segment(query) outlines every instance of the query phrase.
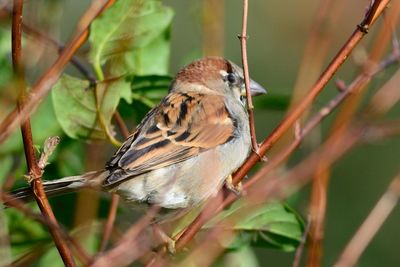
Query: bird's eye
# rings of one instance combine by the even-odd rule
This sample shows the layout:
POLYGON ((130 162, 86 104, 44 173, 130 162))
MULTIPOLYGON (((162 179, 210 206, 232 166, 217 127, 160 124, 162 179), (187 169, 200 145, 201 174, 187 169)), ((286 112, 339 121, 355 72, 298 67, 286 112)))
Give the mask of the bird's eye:
POLYGON ((227 76, 227 79, 230 84, 235 84, 237 80, 237 78, 235 74, 231 73, 230 72, 227 76))

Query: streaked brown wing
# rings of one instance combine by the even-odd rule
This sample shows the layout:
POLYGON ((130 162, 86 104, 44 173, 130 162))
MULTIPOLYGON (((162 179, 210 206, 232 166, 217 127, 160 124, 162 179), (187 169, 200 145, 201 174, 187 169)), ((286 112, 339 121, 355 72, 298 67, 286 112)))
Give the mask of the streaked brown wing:
POLYGON ((234 133, 235 121, 231 118, 229 113, 225 106, 223 97, 218 95, 205 95, 198 93, 190 92, 192 93, 172 93, 166 97, 159 107, 152 110, 138 127, 135 133, 129 137, 106 166, 112 174, 104 181, 104 186, 109 186, 113 184, 118 183, 125 179, 156 169, 171 165, 188 159, 206 150, 225 143, 233 137, 234 133))

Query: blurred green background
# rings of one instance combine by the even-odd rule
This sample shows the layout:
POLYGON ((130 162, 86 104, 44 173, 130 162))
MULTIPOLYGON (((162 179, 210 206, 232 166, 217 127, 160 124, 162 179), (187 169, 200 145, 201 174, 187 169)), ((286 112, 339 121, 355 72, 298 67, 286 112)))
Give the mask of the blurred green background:
MULTIPOLYGON (((315 0, 303 1, 250 1, 248 28, 248 58, 251 77, 268 89, 268 95, 256 100, 256 124, 258 139, 262 140, 275 128, 283 117, 288 106, 315 15, 319 2, 315 0)), ((349 153, 335 165, 330 182, 324 248, 323 266, 331 266, 365 218, 400 167, 400 138, 362 146, 349 153)), ((203 55, 205 48, 214 42, 204 35, 204 16, 203 1, 165 0, 165 4, 173 9, 175 13, 171 30, 172 41, 170 63, 170 74, 172 75, 185 64, 203 55)), ((64 43, 69 39, 80 16, 89 5, 90 1, 47 0, 49 1, 26 1, 25 10, 31 10, 26 14, 27 19, 40 24, 48 21, 52 23, 51 34, 64 43)), ((362 19, 369 1, 362 0, 350 1, 339 0, 333 5, 337 7, 334 23, 322 26, 322 35, 329 36, 329 46, 323 67, 328 63, 362 19)), ((400 257, 396 240, 400 237, 399 221, 400 217, 399 208, 396 208, 361 258, 358 266, 400 266, 400 257)), ((222 0, 224 15, 211 19, 220 24, 224 42, 220 49, 225 57, 240 64, 241 60, 239 41, 237 37, 241 30, 242 22, 242 1, 222 0)), ((90 150, 90 146, 64 137, 60 147, 68 147, 70 152, 61 152, 56 157, 66 161, 53 163, 45 173, 61 176, 75 174, 89 168, 82 158, 77 158, 73 151, 90 150)), ((349 83, 360 70, 357 60, 365 54, 377 33, 373 29, 335 76, 349 83)), ((332 115, 323 123, 321 128, 314 131, 288 163, 290 167, 309 154, 318 143, 325 139, 330 128, 333 117, 332 115)), ((295 254, 275 250, 255 249, 260 266, 291 266, 295 254)), ((307 186, 288 200, 305 219, 308 212, 309 189, 307 186)), ((314 104, 313 110, 317 110, 338 93, 332 81, 314 104)), ((61 134, 60 129, 51 123, 42 122, 34 131, 35 140, 44 139, 39 130, 46 126, 45 136, 53 134, 61 134)), ((38 68, 31 68, 28 75, 31 80, 35 79, 51 61, 50 59, 38 68)), ((113 147, 105 146, 109 152, 97 157, 98 166, 89 165, 92 169, 101 167, 104 161, 112 154, 113 147)), ((371 91, 379 87, 387 78, 386 74, 376 76, 369 89, 371 91)), ((72 213, 68 216, 63 209, 63 214, 59 214, 65 224, 73 224, 72 213)), ((400 116, 400 109, 398 105, 387 117, 395 118, 400 116)), ((100 203, 100 213, 104 216, 107 211, 106 199, 100 203)), ((12 146, 9 141, 0 147, 3 154, 8 153, 7 145, 12 146)), ((66 72, 76 74, 76 70, 69 65, 66 72)), ((56 198, 53 203, 58 207, 63 207, 62 203, 56 198)), ((84 56, 88 49, 86 45, 79 53, 84 56)), ((9 96, 6 101, 8 105, 12 100, 13 96, 9 96)), ((10 25, 4 21, 2 31, 10 25)), ((75 201, 75 196, 68 196, 67 200, 75 201)), ((24 174, 24 170, 20 169, 16 176, 24 174)), ((13 158, 22 155, 14 152, 13 158)), ((17 135, 14 142, 21 142, 17 135)), ((1 164, 7 164, 4 156, 1 164)), ((379 21, 374 29, 383 22, 379 21)), ((24 165, 23 158, 18 159, 24 165)), ((50 104, 46 101, 42 106, 50 104)), ((4 34, 0 38, 6 38, 4 34)))

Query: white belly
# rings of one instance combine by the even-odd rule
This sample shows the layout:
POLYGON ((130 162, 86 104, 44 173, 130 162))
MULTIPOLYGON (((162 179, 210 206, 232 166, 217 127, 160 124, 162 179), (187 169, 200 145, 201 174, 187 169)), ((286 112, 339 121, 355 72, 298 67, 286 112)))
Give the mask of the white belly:
POLYGON ((192 207, 199 204, 206 199, 217 193, 223 184, 224 180, 242 164, 248 156, 251 146, 250 141, 250 137, 247 135, 233 139, 228 143, 202 153, 198 156, 177 164, 160 169, 138 176, 134 177, 127 181, 120 184, 115 191, 128 202, 142 202, 157 205, 164 208, 173 209, 192 207))

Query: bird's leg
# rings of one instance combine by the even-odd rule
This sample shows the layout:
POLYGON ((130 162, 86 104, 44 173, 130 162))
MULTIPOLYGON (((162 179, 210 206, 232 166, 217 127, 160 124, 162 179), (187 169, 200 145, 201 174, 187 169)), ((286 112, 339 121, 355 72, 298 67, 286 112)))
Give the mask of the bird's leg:
POLYGON ((225 184, 226 188, 233 192, 234 193, 239 196, 241 195, 243 190, 242 183, 240 182, 236 185, 233 184, 233 182, 232 175, 229 175, 225 180, 225 184))
POLYGON ((155 224, 151 226, 152 227, 155 237, 159 238, 160 241, 164 244, 166 244, 167 249, 169 253, 174 254, 176 253, 176 249, 175 246, 176 240, 167 235, 161 227, 155 224))

